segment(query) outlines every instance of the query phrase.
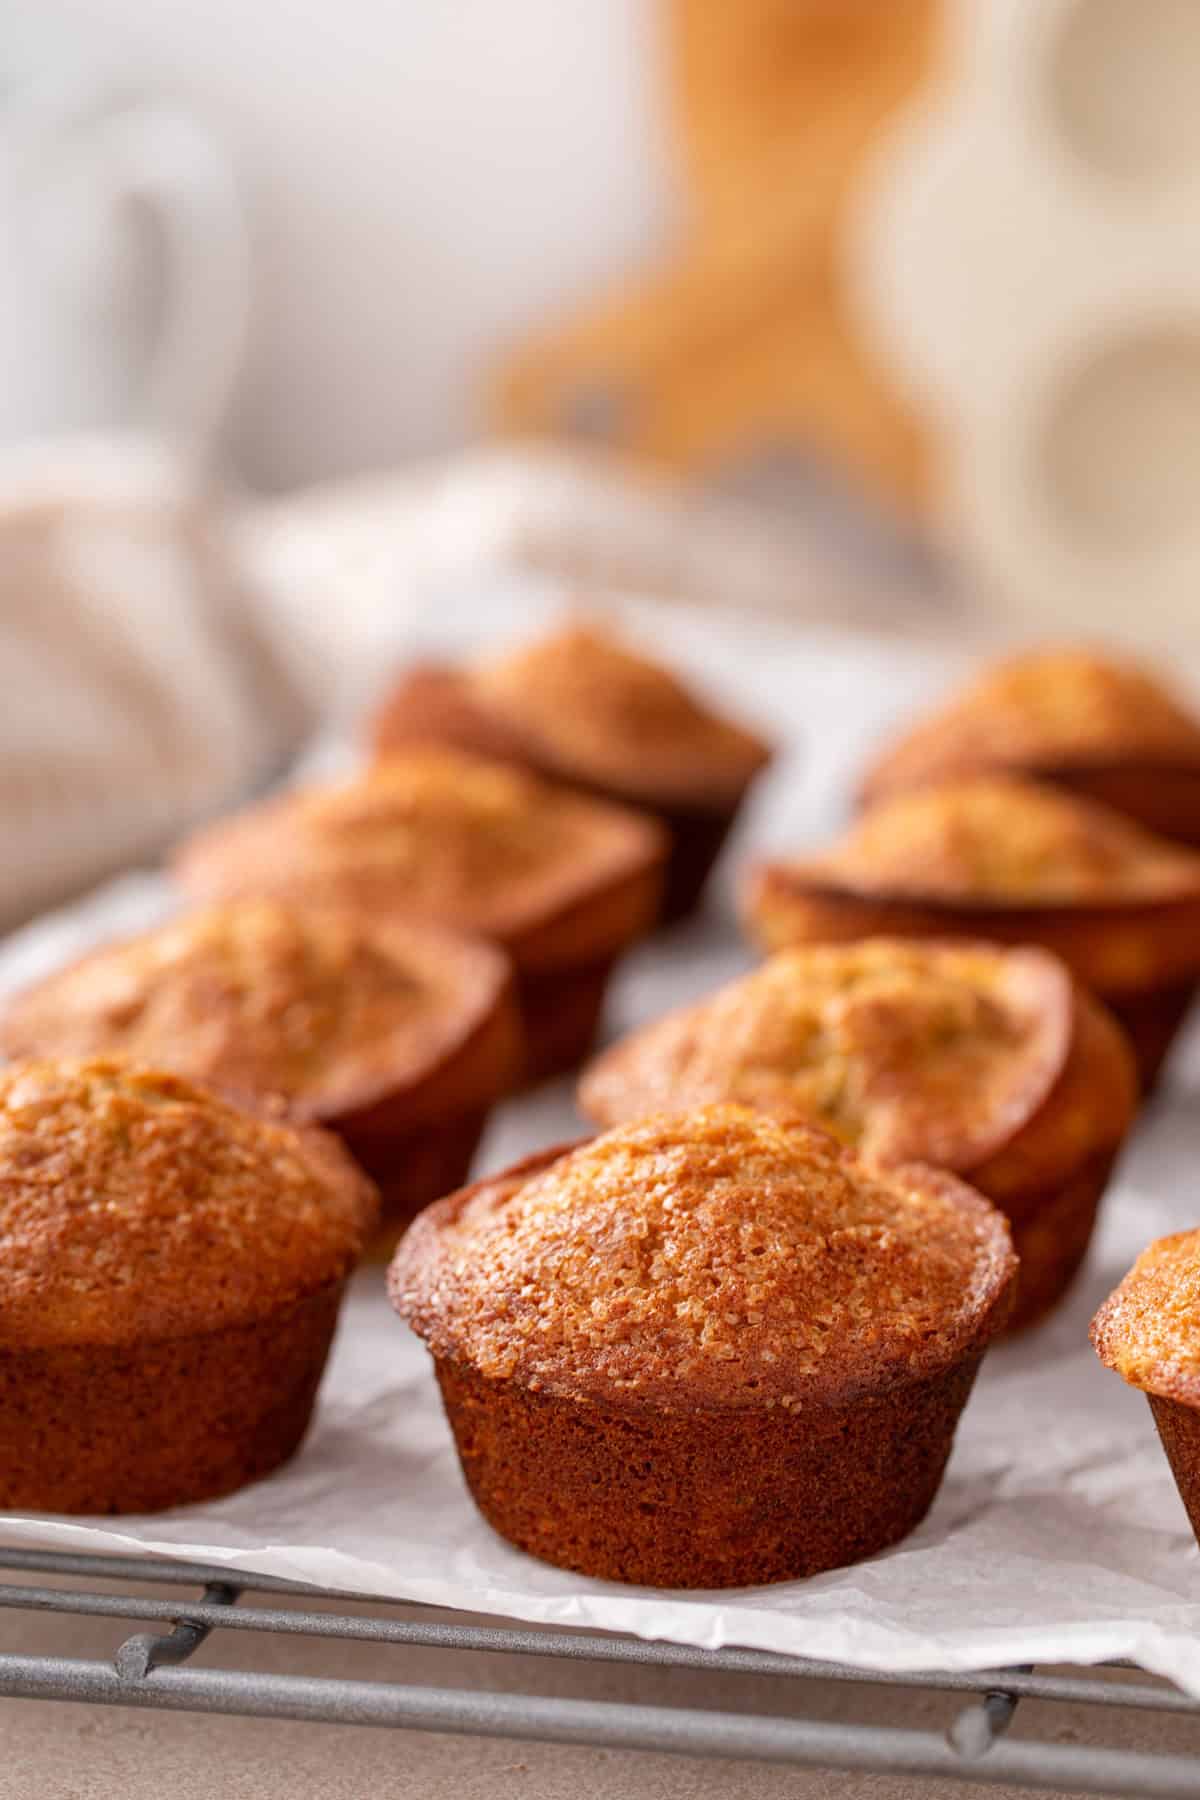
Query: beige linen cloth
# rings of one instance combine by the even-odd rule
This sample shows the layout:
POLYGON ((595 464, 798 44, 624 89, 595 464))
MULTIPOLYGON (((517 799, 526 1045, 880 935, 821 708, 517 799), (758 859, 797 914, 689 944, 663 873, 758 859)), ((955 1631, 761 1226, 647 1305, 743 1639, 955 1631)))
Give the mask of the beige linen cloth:
POLYGON ((0 927, 129 860, 153 854, 175 831, 278 767, 309 725, 314 709, 264 630, 224 541, 221 514, 169 455, 147 444, 76 442, 5 455, 0 471, 0 927))

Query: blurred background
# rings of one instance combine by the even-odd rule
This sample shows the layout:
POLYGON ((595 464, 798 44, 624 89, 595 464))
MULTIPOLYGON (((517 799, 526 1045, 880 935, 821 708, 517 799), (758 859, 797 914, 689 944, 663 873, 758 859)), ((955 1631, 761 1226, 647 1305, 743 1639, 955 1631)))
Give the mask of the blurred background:
POLYGON ((1090 634, 1125 639, 1186 667, 1200 648, 1200 7, 1191 0, 866 0, 507 0, 507 4, 282 0, 8 0, 0 58, 0 792, 12 870, 0 883, 0 922, 157 843, 183 822, 283 767, 315 726, 353 713, 429 611, 479 607, 515 573, 682 607, 928 638, 1090 634))

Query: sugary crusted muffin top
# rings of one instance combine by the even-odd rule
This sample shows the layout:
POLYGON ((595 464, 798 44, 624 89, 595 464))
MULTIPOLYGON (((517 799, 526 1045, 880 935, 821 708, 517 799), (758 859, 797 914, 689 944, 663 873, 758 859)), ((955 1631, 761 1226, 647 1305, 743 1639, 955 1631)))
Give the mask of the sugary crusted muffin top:
POLYGON ((1200 1405, 1200 1230, 1192 1229, 1158 1239, 1142 1252, 1127 1275, 1100 1308, 1091 1324, 1091 1340, 1102 1362, 1121 1375, 1126 1382, 1151 1393, 1191 1405, 1200 1405))
POLYGON ((467 1360, 485 1375, 562 1395, 673 1408, 780 1405, 791 1408, 878 1391, 951 1364, 1002 1323, 1015 1267, 1006 1223, 987 1202, 949 1176, 915 1166, 886 1175, 858 1164, 824 1133, 780 1123, 743 1107, 719 1106, 627 1125, 568 1152, 551 1152, 443 1201, 419 1218, 397 1251, 389 1277, 393 1302, 439 1357, 467 1360))
POLYGON ((706 706, 670 671, 639 655, 598 626, 581 620, 499 659, 483 662, 466 672, 467 690, 514 727, 533 739, 562 773, 608 785, 642 798, 736 796, 767 761, 770 751, 761 739, 706 706))
POLYGON ((175 1076, 112 1057, 24 1063, 0 1071, 0 1343, 13 1347, 125 1343, 193 1335, 252 1321, 349 1274, 378 1218, 378 1195, 334 1139, 312 1128, 299 1130, 250 1115, 175 1076))
POLYGON ((446 748, 420 746, 401 752, 349 783, 293 790, 200 832, 182 847, 174 866, 188 888, 204 895, 271 893, 371 907, 381 905, 507 941, 625 875, 662 859, 665 844, 659 828, 639 815, 581 797, 514 769, 446 748))
POLYGON ((1200 763, 1200 723, 1166 685, 1133 662, 1113 659, 1083 646, 1040 648, 993 665, 883 752, 866 779, 865 791, 872 796, 956 774, 1002 768, 1038 770, 1131 760, 1189 765, 1200 763))
POLYGON ((1194 893, 1200 890, 1200 856, 1155 837, 1105 806, 1029 782, 1000 777, 979 777, 905 791, 872 807, 826 852, 782 866, 812 880, 867 894, 1034 905, 1118 902, 1194 893))
POLYGON ((370 1103, 419 1080, 437 1066, 492 1013, 508 981, 508 960, 492 945, 403 921, 368 922, 345 910, 297 907, 269 899, 247 899, 189 912, 133 940, 103 947, 17 996, 0 1022, 0 1045, 10 1057, 80 1056, 106 1050, 124 1052, 208 1084, 249 1095, 281 1095, 292 1117, 320 1120, 370 1103))
POLYGON ((782 952, 709 999, 652 1024, 599 1057, 580 1083, 582 1109, 601 1124, 718 1101, 731 1101, 818 1124, 864 1156, 890 1163, 920 1161, 965 1172, 978 1165, 1021 1130, 1044 1102, 1064 1069, 1071 1044, 1074 1007, 1072 979, 1059 960, 1040 950, 874 938, 846 945, 817 945, 782 952))

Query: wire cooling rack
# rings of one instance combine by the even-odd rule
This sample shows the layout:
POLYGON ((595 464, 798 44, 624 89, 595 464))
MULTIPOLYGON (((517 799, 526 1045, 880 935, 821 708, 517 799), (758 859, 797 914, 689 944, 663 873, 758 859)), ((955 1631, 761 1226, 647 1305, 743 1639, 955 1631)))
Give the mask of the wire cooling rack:
POLYGON ((53 1553, 0 1547, 0 1609, 108 1618, 141 1628, 115 1641, 111 1660, 0 1652, 0 1696, 437 1731, 779 1763, 952 1778, 984 1788, 1004 1782, 1074 1793, 1195 1799, 1200 1792, 1200 1757, 1028 1739, 1010 1730, 1019 1706, 1048 1702, 1200 1717, 1200 1705, 1169 1683, 1107 1671, 1040 1671, 1031 1667, 891 1676, 749 1650, 708 1651, 614 1634, 555 1632, 514 1624, 447 1623, 433 1618, 379 1617, 377 1601, 194 1563, 139 1557, 53 1553), (659 1705, 624 1705, 605 1700, 268 1672, 253 1667, 255 1638, 264 1633, 637 1666, 790 1678, 795 1684, 795 1716, 659 1705), (949 1700, 945 1732, 805 1718, 805 1683, 814 1679, 944 1691, 949 1700), (192 1655, 215 1630, 246 1634, 245 1668, 192 1666, 192 1655), (287 1606, 249 1602, 247 1596, 287 1596, 287 1606), (171 1590, 150 1596, 128 1591, 133 1584, 171 1590), (30 1577, 53 1575, 56 1585, 38 1585, 30 1577), (305 1597, 331 1609, 304 1608, 305 1597))

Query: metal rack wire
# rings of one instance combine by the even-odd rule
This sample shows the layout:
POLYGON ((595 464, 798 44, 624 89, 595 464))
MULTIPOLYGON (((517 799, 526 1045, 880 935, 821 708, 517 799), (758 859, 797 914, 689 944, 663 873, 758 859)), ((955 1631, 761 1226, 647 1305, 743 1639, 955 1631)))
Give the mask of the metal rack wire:
POLYGON ((376 1601, 205 1565, 132 1556, 100 1556, 0 1548, 0 1609, 113 1618, 143 1627, 117 1642, 110 1661, 0 1652, 0 1696, 412 1729, 959 1779, 983 1788, 1005 1782, 1080 1793, 1193 1799, 1200 1791, 1200 1737, 1196 1757, 1027 1739, 1009 1731, 1020 1704, 1049 1701, 1200 1717, 1200 1704, 1168 1683, 1098 1671, 1063 1672, 1021 1668, 892 1676, 749 1650, 707 1651, 613 1634, 557 1632, 514 1624, 483 1625, 365 1613, 376 1601), (790 1678, 796 1685, 796 1716, 661 1705, 619 1705, 605 1700, 291 1674, 192 1665, 189 1661, 213 1631, 280 1634, 627 1665, 790 1678), (935 1690, 967 1700, 950 1711, 945 1733, 803 1717, 804 1683, 815 1679, 935 1690), (130 1584, 199 1589, 197 1597, 130 1593, 130 1584), (286 1596, 289 1605, 248 1604, 244 1595, 286 1596), (296 1603, 307 1597, 338 1608, 319 1611, 296 1603), (64 1585, 29 1584, 35 1575, 52 1575, 64 1585))

